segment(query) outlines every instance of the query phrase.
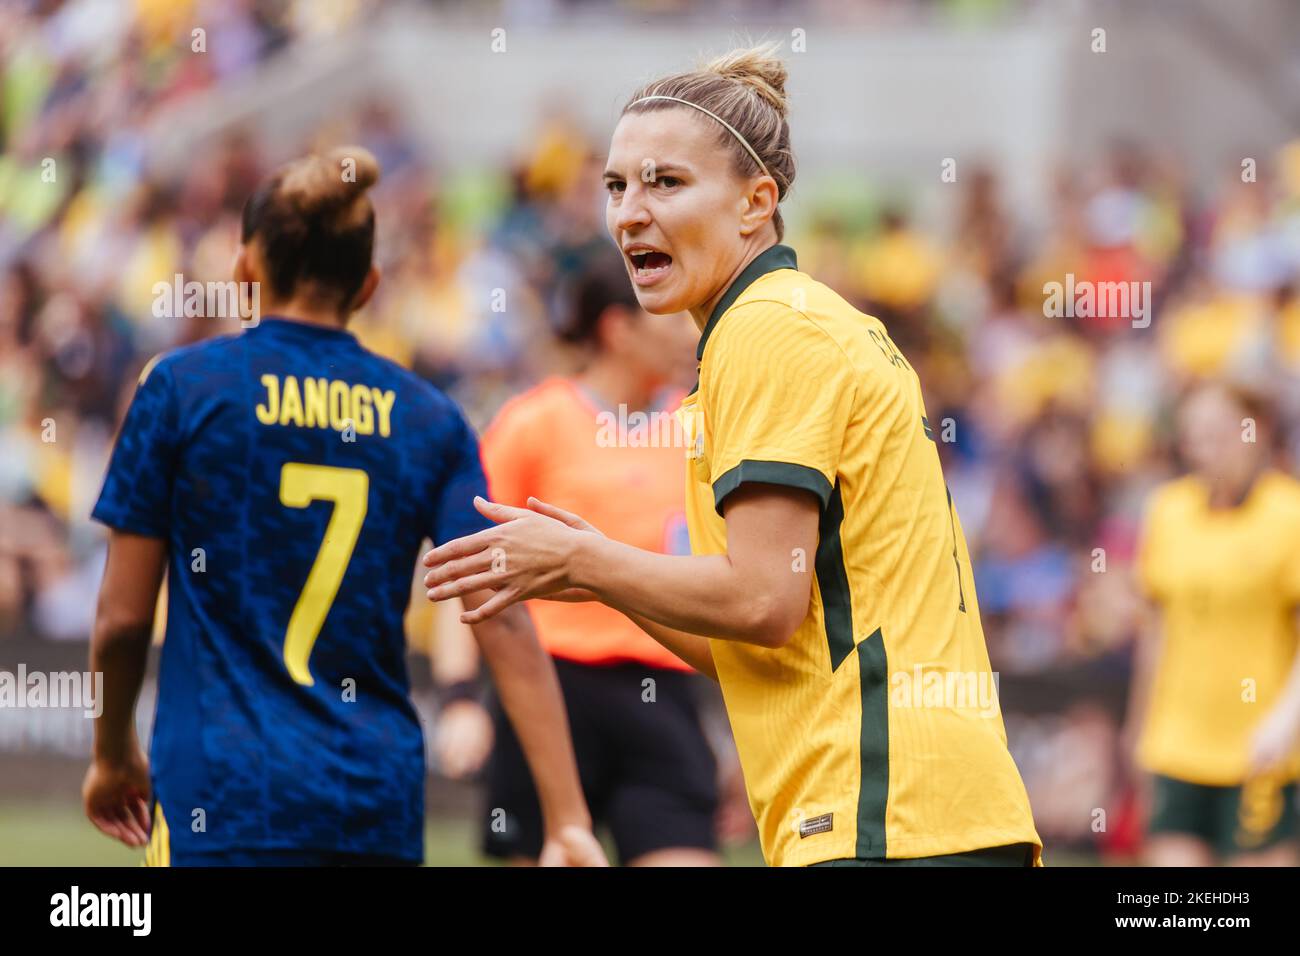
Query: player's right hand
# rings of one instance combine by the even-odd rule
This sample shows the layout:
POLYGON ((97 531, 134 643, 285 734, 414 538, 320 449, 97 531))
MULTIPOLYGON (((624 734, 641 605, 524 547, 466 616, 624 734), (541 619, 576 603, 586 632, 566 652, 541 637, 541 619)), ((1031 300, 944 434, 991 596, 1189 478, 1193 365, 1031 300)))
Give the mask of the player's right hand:
POLYGON ((473 775, 483 766, 491 750, 493 742, 493 729, 491 717, 483 706, 473 700, 457 700, 447 705, 440 715, 435 736, 435 748, 442 773, 452 779, 460 779, 473 775))
POLYGON ((602 847, 591 830, 575 825, 570 825, 561 828, 557 835, 547 837, 538 860, 538 865, 545 867, 608 867, 609 864, 602 847))
POLYGON ((1249 771, 1252 776, 1261 776, 1285 767, 1288 761, 1294 759, 1300 739, 1300 717, 1291 706, 1282 705, 1274 708, 1255 731, 1250 742, 1249 761, 1249 771))
POLYGON ((87 817, 101 832, 131 847, 143 847, 148 844, 151 826, 149 809, 150 781, 148 762, 138 746, 134 746, 125 759, 112 761, 101 758, 93 759, 83 782, 83 803, 87 817))
MULTIPOLYGON (((558 520, 576 530, 587 531, 604 536, 600 531, 578 515, 530 496, 526 502, 529 509, 558 520)), ((600 600, 593 592, 584 588, 568 588, 541 596, 542 600, 572 603, 594 602, 600 600)))

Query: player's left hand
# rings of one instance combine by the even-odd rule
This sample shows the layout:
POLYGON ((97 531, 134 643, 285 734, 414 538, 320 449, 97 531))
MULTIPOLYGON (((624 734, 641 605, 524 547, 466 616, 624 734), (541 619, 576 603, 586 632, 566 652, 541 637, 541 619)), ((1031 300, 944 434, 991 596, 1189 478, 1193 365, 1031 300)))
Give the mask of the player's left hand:
POLYGON ((494 740, 494 730, 491 716, 481 704, 472 700, 458 700, 444 707, 436 726, 434 747, 440 768, 447 778, 458 780, 467 778, 480 771, 490 755, 494 740))
POLYGON ((538 865, 545 867, 608 867, 609 864, 602 847, 591 831, 575 825, 570 825, 562 828, 556 836, 547 838, 538 860, 538 865))
POLYGON ((570 563, 583 534, 600 533, 576 516, 571 516, 581 527, 536 510, 516 508, 475 498, 474 505, 480 513, 498 523, 496 527, 445 543, 424 555, 423 564, 431 569, 424 578, 429 600, 440 601, 489 588, 497 593, 478 608, 461 614, 460 621, 471 625, 489 619, 513 603, 570 591, 574 586, 570 576, 570 563))

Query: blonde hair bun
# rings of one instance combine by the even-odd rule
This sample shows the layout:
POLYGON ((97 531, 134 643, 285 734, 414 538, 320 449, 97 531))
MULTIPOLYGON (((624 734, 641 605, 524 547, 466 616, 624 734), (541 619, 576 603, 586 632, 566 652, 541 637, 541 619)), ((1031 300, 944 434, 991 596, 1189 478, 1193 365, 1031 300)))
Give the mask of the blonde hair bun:
POLYGON ((788 116, 788 104, 785 88, 788 74, 784 61, 776 56, 781 44, 773 41, 752 47, 735 49, 706 63, 700 68, 702 72, 717 74, 722 77, 740 82, 752 88, 784 118, 788 116))

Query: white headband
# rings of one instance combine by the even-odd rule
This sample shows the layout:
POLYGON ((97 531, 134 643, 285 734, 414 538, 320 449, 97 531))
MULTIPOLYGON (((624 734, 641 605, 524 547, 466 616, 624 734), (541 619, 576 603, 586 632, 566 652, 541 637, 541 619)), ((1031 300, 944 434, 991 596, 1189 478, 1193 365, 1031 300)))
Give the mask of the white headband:
POLYGON ((756 152, 739 132, 719 116, 699 104, 681 98, 664 95, 651 95, 640 98, 628 106, 633 106, 651 100, 665 100, 684 104, 702 112, 714 119, 728 130, 739 142, 754 160, 762 171, 764 175, 771 176, 766 166, 756 152))

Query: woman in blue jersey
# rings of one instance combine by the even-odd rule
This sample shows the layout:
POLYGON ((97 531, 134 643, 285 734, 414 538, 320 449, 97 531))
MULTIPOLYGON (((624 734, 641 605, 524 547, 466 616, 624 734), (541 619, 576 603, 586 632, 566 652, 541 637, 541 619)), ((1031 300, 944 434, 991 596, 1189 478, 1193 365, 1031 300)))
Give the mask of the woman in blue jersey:
MULTIPOLYGON (((257 189, 245 207, 234 278, 258 287, 263 318, 252 328, 171 352, 146 368, 121 430, 94 517, 112 530, 92 641, 91 670, 104 673, 103 714, 96 722, 93 760, 82 788, 87 815, 100 830, 132 846, 147 846, 146 862, 159 865, 305 865, 420 862, 423 854, 424 752, 420 723, 409 699, 403 621, 412 569, 422 540, 447 541, 484 527, 470 502, 486 490, 475 439, 456 406, 432 385, 361 347, 345 325, 374 292, 380 274, 372 262, 375 216, 367 191, 379 176, 376 160, 362 148, 348 148, 287 164, 257 189), (134 733, 134 707, 145 672, 154 607, 165 572, 168 577, 168 615, 150 757, 146 759, 134 733)), ((474 630, 538 782, 547 835, 542 863, 600 865, 605 860, 591 832, 554 671, 521 607, 474 630)))

